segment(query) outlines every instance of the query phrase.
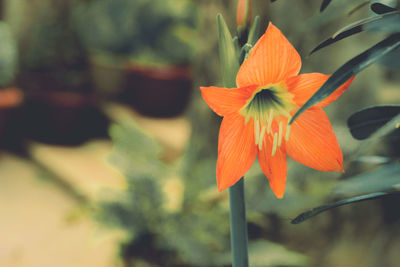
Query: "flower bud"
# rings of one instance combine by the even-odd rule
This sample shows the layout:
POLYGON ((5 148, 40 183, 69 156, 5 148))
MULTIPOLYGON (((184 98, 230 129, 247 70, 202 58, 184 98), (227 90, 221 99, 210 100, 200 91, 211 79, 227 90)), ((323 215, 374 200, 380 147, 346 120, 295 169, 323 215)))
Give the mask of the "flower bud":
POLYGON ((242 28, 250 27, 252 22, 252 7, 251 0, 239 0, 237 8, 237 15, 236 17, 237 27, 244 27, 242 28))

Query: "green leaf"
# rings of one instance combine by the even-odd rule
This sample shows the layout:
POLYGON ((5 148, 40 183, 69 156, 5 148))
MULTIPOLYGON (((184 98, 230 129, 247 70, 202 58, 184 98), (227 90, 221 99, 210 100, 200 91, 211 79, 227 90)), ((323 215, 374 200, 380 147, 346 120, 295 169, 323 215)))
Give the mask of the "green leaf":
POLYGON ((232 40, 235 51, 236 56, 237 55, 240 55, 241 49, 238 38, 236 35, 232 40))
POLYGON ((370 155, 368 156, 364 156, 358 157, 355 161, 363 163, 372 164, 386 164, 390 162, 392 158, 380 156, 374 155, 370 155))
POLYGON ((400 105, 382 105, 380 106, 375 106, 366 108, 355 113, 351 115, 348 119, 347 123, 351 133, 354 138, 358 140, 362 140, 367 138, 371 136, 375 132, 396 116, 400 114, 400 105))
POLYGON ((322 42, 310 52, 310 55, 321 49, 334 43, 338 41, 353 35, 361 32, 364 30, 383 30, 386 32, 398 32, 400 28, 400 11, 396 10, 395 11, 376 16, 369 17, 355 22, 343 28, 338 31, 330 38, 322 42))
POLYGON ((232 88, 236 87, 236 75, 239 69, 238 56, 236 53, 236 51, 232 37, 226 23, 223 18, 221 14, 218 14, 217 17, 218 28, 219 46, 219 53, 222 72, 222 77, 223 83, 225 87, 232 88))
POLYGON ((400 46, 400 33, 391 35, 382 41, 347 62, 336 71, 332 75, 321 87, 296 113, 291 119, 290 124, 302 113, 309 108, 318 103, 330 95, 340 86, 356 74, 372 64, 385 55, 400 46))
POLYGON ((338 185, 334 190, 334 194, 338 196, 345 197, 356 195, 361 195, 370 193, 375 192, 385 192, 400 191, 400 165, 397 163, 393 163, 382 167, 367 173, 363 173, 354 177, 347 179, 338 184, 338 185))
POLYGON ((247 59, 248 56, 252 48, 252 45, 251 45, 247 43, 242 47, 242 48, 240 52, 239 61, 240 64, 242 64, 245 59, 247 59))
POLYGON ((259 37, 260 25, 260 17, 258 16, 256 16, 253 21, 252 27, 250 29, 248 38, 247 43, 253 46, 255 44, 259 37))
POLYGON ((400 68, 400 49, 397 49, 393 51, 384 56, 379 60, 379 64, 383 65, 389 68, 400 68))
POLYGON ((292 224, 298 224, 321 213, 331 209, 334 208, 348 204, 380 198, 390 195, 397 194, 399 192, 393 193, 377 192, 369 194, 360 196, 353 197, 335 202, 333 203, 317 207, 310 210, 301 214, 291 221, 292 224))
POLYGON ((351 157, 353 158, 357 158, 358 156, 363 155, 371 148, 375 145, 381 140, 380 138, 391 133, 395 129, 399 127, 400 117, 400 115, 397 115, 383 126, 373 133, 369 138, 364 140, 362 144, 357 151, 353 153, 351 157))
POLYGON ((372 3, 370 7, 373 12, 377 14, 383 14, 391 12, 398 10, 394 8, 384 4, 380 3, 372 3))
POLYGON ((348 16, 350 16, 356 12, 362 9, 364 6, 369 5, 370 2, 369 1, 365 1, 359 4, 359 5, 355 7, 351 10, 350 11, 349 13, 348 11, 348 16))
POLYGON ((367 23, 363 25, 363 29, 367 31, 377 31, 387 33, 393 33, 400 32, 400 10, 395 11, 376 16, 381 16, 381 18, 370 23, 367 23))
POLYGON ((151 137, 140 129, 136 122, 132 118, 121 116, 118 120, 118 124, 113 124, 110 128, 109 132, 114 144, 114 150, 109 160, 113 164, 121 169, 124 173, 128 173, 132 176, 143 177, 154 176, 156 177, 165 175, 166 171, 166 167, 159 159, 162 151, 160 145, 151 137))

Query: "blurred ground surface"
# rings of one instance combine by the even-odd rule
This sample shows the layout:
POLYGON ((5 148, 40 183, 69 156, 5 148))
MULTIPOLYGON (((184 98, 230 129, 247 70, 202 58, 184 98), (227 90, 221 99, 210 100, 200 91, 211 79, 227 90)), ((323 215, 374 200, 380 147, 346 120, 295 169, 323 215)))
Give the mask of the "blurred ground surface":
POLYGON ((1 179, 0 198, 0 266, 8 267, 49 266, 97 266, 101 267, 112 266, 118 266, 115 257, 119 240, 118 235, 101 228, 90 216, 81 215, 75 220, 70 219, 73 214, 79 211, 79 203, 50 181, 41 179, 40 170, 37 166, 28 161, 9 154, 2 154, 0 161, 0 175, 1 179))

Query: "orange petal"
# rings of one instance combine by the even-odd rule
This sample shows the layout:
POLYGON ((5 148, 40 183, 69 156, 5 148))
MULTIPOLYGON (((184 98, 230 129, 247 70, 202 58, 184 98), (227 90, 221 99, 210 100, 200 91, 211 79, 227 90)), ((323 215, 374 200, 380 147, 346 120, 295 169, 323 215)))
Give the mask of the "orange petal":
POLYGON ((238 111, 242 107, 244 106, 248 98, 252 95, 253 91, 257 89, 257 86, 253 86, 241 88, 235 88, 231 89, 216 87, 200 87, 203 97, 205 101, 210 107, 216 113, 221 116, 225 116, 227 114, 238 111))
POLYGON ((288 156, 300 163, 315 169, 323 171, 343 171, 342 167, 343 163, 343 156, 330 122, 326 114, 322 109, 313 108, 306 111, 292 124, 289 139, 286 143, 286 149, 288 156))
MULTIPOLYGON (((289 92, 294 95, 294 100, 297 105, 301 106, 321 87, 330 76, 331 75, 327 75, 319 73, 310 73, 294 76, 286 79, 285 84, 287 85, 289 92)), ((354 76, 346 82, 341 86, 333 93, 322 101, 313 107, 323 107, 329 104, 338 98, 350 85, 354 81, 355 76, 354 76)))
POLYGON ((277 148, 276 153, 272 157, 273 138, 270 134, 264 137, 263 145, 263 149, 258 152, 258 157, 261 169, 266 176, 269 180, 270 186, 277 198, 282 198, 284 194, 287 174, 287 167, 286 154, 284 150, 283 146, 277 148))
POLYGON ((236 113, 234 113, 224 117, 220 129, 218 149, 217 174, 217 181, 219 192, 235 184, 251 167, 254 162, 257 152, 254 137, 254 125, 251 119, 246 125, 245 122, 244 117, 236 113))
POLYGON ((298 74, 301 67, 301 58, 295 49, 285 37, 280 30, 270 23, 265 33, 258 41, 252 49, 248 58, 242 65, 239 70, 236 81, 238 87, 242 87, 252 85, 257 85, 261 86, 282 81, 287 78, 298 74))

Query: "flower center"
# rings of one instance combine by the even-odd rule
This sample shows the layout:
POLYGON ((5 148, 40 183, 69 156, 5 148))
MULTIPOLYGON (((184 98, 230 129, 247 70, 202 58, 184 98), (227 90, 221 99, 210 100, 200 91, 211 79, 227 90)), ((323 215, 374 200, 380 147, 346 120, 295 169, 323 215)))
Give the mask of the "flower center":
POLYGON ((290 112, 297 107, 294 103, 292 94, 288 92, 286 86, 282 84, 274 84, 270 85, 264 86, 258 88, 249 99, 244 107, 240 110, 240 114, 246 118, 246 123, 252 118, 254 121, 254 126, 255 142, 261 151, 265 134, 270 134, 273 139, 273 144, 271 154, 274 155, 277 149, 282 143, 283 135, 285 131, 285 140, 288 141, 290 132, 290 126, 286 123, 291 117, 290 112))

